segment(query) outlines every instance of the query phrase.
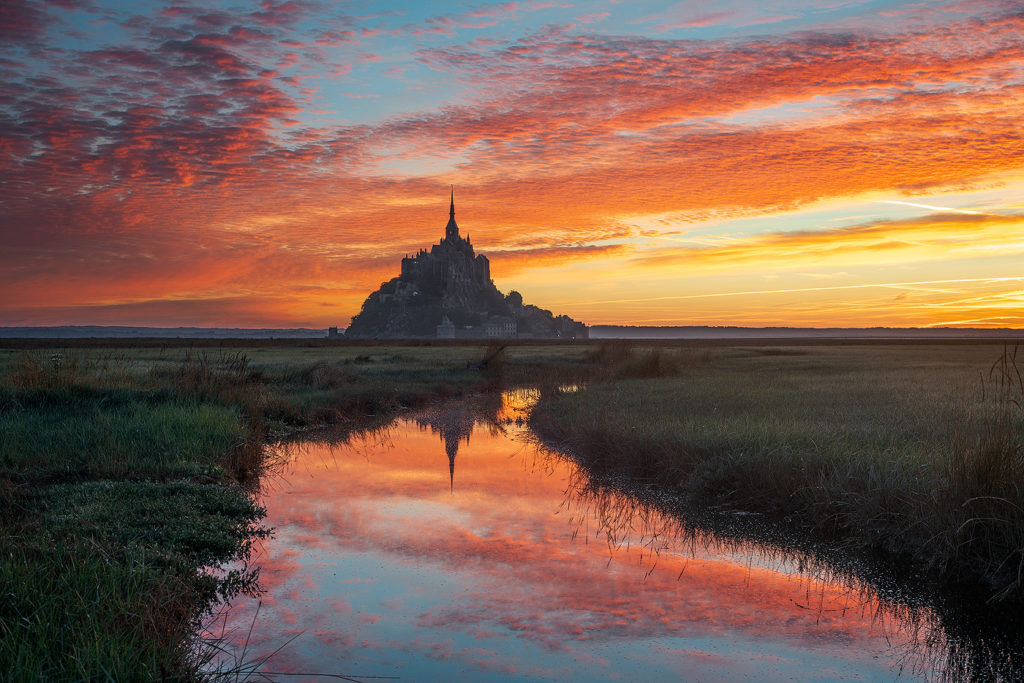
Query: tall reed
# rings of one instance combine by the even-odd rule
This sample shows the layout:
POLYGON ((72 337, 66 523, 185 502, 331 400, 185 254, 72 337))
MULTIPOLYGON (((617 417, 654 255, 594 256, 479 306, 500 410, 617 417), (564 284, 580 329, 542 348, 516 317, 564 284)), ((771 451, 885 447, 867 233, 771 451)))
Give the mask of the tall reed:
POLYGON ((938 569, 955 577, 968 576, 981 568, 995 591, 993 600, 1022 595, 1024 586, 1024 383, 1018 361, 1019 346, 1006 347, 993 364, 983 385, 986 390, 986 411, 971 417, 964 427, 958 430, 948 458, 943 481, 936 496, 934 514, 941 523, 933 538, 938 569))

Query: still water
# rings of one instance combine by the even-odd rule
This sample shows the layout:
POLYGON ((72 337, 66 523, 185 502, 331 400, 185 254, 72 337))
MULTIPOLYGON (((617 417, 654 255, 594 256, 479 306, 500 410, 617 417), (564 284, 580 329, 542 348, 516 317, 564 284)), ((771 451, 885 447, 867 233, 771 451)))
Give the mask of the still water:
POLYGON ((522 421, 534 396, 527 392, 433 409, 339 443, 323 437, 279 447, 283 462, 261 495, 275 536, 265 541, 254 559, 265 593, 258 599, 237 598, 211 630, 224 637, 232 657, 279 680, 326 680, 327 674, 354 677, 398 677, 404 680, 838 680, 918 680, 938 677, 934 619, 882 600, 868 587, 764 546, 723 541, 691 529, 630 497, 594 487, 572 462, 539 451, 522 421))

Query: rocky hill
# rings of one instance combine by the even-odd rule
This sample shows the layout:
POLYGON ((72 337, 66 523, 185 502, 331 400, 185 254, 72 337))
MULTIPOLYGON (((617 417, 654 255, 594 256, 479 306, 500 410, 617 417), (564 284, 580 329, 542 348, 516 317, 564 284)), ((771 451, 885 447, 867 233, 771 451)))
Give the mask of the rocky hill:
POLYGON ((382 284, 378 290, 370 294, 346 331, 348 338, 575 338, 587 336, 586 326, 566 316, 554 316, 551 312, 522 302, 522 297, 514 291, 505 297, 495 286, 490 277, 489 262, 486 256, 476 254, 469 239, 461 237, 454 215, 453 198, 443 240, 429 248, 402 260, 400 275, 382 284))

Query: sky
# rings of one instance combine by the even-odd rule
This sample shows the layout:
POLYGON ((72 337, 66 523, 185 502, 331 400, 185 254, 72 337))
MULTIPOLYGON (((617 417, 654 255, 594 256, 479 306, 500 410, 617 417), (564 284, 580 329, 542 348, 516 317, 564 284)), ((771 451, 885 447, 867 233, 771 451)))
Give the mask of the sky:
POLYGON ((458 224, 490 262, 497 288, 589 324, 895 327, 914 326, 1024 327, 1024 4, 997 0, 920 1, 590 1, 434 2, 3 0, 0 17, 0 325, 119 325, 253 327, 345 327, 371 291, 398 274, 401 258, 442 238, 453 184, 458 224))

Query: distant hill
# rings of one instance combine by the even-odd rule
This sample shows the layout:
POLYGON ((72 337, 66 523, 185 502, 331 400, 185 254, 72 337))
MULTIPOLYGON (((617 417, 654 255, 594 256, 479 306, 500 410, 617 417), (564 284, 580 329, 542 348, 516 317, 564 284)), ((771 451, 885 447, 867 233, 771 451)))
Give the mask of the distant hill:
POLYGON ((933 328, 824 328, 768 327, 763 328, 720 326, 641 326, 595 325, 590 327, 590 338, 627 339, 746 339, 825 338, 891 339, 989 338, 1024 339, 1024 329, 956 328, 943 327, 933 328))
POLYGON ((0 338, 181 338, 214 339, 244 338, 257 339, 293 339, 326 338, 329 333, 326 329, 293 328, 289 329, 275 329, 174 327, 170 328, 119 326, 63 326, 41 327, 0 327, 0 338))

